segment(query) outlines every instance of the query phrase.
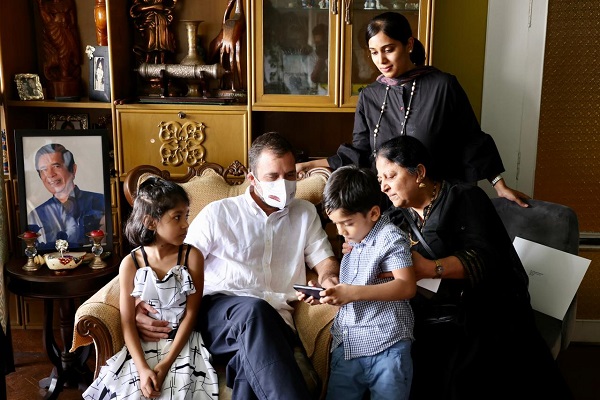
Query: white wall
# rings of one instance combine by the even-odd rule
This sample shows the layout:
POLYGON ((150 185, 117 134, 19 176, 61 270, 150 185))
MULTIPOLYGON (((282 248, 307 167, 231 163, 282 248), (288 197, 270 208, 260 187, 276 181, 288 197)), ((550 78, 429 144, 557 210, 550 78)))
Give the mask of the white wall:
MULTIPOLYGON (((539 121, 548 0, 489 0, 482 103, 481 123, 483 131, 492 135, 501 154, 506 171, 503 175, 508 186, 533 196, 539 121)), ((496 194, 488 183, 483 186, 491 196, 496 194)))

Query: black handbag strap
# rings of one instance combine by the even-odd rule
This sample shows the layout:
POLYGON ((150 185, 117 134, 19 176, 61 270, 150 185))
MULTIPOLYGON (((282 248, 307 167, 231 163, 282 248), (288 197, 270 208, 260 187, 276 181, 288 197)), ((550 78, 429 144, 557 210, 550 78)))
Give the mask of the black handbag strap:
POLYGON ((401 210, 409 224, 411 229, 425 249, 434 260, 438 258, 437 257, 434 252, 424 239, 421 233, 407 208, 401 208, 401 210))

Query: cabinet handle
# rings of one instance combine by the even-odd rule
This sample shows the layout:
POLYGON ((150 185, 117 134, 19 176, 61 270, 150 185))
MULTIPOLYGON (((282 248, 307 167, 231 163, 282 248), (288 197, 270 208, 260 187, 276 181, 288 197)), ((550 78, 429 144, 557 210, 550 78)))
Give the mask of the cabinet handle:
POLYGON ((186 117, 186 113, 181 111, 178 113, 178 117, 181 119, 187 118, 186 117))
POLYGON ((345 6, 344 13, 344 19, 346 24, 349 25, 352 23, 351 18, 351 12, 352 0, 344 0, 344 8, 345 6))

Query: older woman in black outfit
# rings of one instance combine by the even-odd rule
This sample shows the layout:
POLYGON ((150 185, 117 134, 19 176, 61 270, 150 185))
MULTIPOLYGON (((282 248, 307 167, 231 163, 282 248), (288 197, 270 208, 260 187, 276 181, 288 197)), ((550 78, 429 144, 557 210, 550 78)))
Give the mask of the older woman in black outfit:
POLYGON ((443 167, 443 177, 450 181, 475 182, 486 178, 490 181, 500 197, 505 197, 525 207, 527 195, 507 187, 500 174, 504 171, 502 161, 492 137, 482 131, 466 95, 456 78, 433 67, 423 66, 424 60, 423 46, 413 35, 409 23, 403 15, 393 12, 386 12, 373 18, 367 27, 366 38, 372 59, 382 74, 361 92, 356 109, 352 144, 343 144, 338 150, 337 154, 331 157, 298 164, 297 171, 319 166, 327 166, 335 169, 343 165, 354 164, 365 167, 374 167, 374 154, 383 142, 395 137, 405 135, 417 137, 429 150, 438 166, 443 167))
POLYGON ((442 279, 437 293, 421 291, 411 301, 415 316, 415 342, 413 348, 414 375, 412 399, 570 399, 571 395, 547 346, 536 328, 528 292, 528 278, 501 220, 485 192, 475 185, 443 181, 431 166, 430 157, 423 144, 411 136, 400 136, 381 145, 376 156, 376 167, 382 190, 395 206, 389 212, 393 221, 410 234, 413 253, 413 263, 417 279, 429 278, 442 279))

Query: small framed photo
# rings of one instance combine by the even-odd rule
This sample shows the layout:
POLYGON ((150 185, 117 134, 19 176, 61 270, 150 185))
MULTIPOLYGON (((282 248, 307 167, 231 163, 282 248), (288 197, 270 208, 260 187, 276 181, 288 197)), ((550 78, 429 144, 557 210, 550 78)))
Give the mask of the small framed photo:
POLYGON ((86 46, 86 53, 90 61, 89 70, 89 99, 105 102, 110 102, 111 97, 109 59, 108 50, 108 46, 86 46))
POLYGON ((102 245, 105 250, 111 251, 113 235, 108 148, 108 130, 16 130, 15 132, 18 179, 18 195, 20 218, 20 232, 32 231, 40 234, 37 244, 38 252, 43 253, 56 251, 56 239, 67 240, 69 251, 90 251, 91 247, 90 239, 85 235, 94 230, 102 230, 105 234, 102 245))
POLYGON ((88 129, 89 123, 89 118, 88 114, 49 114, 48 121, 48 126, 50 130, 75 130, 88 129))
POLYGON ((44 98, 43 91, 39 77, 37 74, 30 74, 15 74, 15 80, 17 87, 17 89, 20 100, 43 100, 44 98))

